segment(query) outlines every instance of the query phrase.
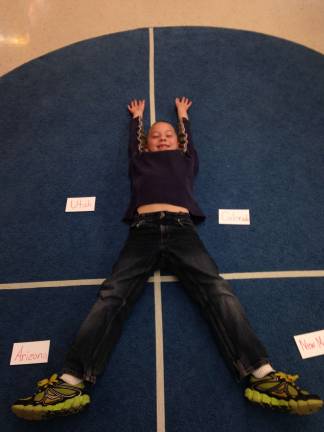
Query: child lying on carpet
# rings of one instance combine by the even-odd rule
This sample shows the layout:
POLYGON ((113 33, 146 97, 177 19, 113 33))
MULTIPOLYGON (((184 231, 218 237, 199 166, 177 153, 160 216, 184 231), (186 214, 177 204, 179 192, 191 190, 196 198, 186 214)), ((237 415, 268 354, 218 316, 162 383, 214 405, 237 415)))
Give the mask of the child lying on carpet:
POLYGON ((188 113, 192 102, 183 96, 175 100, 179 123, 179 134, 168 122, 157 122, 150 128, 146 138, 143 131, 144 100, 132 100, 128 106, 132 118, 130 127, 129 156, 132 199, 123 220, 130 224, 129 235, 109 278, 104 281, 99 291, 97 300, 92 307, 67 355, 60 375, 55 374, 39 382, 37 391, 33 396, 21 399, 13 404, 12 409, 17 416, 31 420, 37 420, 79 412, 91 402, 86 387, 86 383, 95 383, 97 376, 103 372, 111 352, 121 333, 123 322, 142 293, 145 283, 154 270, 162 266, 177 276, 190 297, 199 305, 214 334, 227 365, 234 373, 238 380, 246 379, 245 397, 254 404, 302 415, 310 414, 319 410, 324 402, 318 397, 298 388, 295 383, 298 377, 275 371, 270 364, 266 350, 251 328, 244 311, 228 282, 220 277, 217 265, 209 255, 197 233, 195 225, 203 221, 205 217, 193 196, 193 182, 198 170, 198 157, 192 141, 188 113))

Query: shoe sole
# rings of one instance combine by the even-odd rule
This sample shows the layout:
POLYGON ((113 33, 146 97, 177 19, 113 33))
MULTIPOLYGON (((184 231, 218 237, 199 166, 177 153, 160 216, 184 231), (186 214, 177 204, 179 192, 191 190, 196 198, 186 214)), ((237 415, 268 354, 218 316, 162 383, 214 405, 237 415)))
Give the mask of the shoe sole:
POLYGON ((84 410, 90 403, 90 399, 89 395, 85 394, 85 395, 75 397, 58 404, 45 406, 37 405, 39 406, 27 405, 12 405, 12 411, 17 417, 22 418, 26 420, 35 421, 45 420, 60 416, 66 416, 76 414, 84 410))
POLYGON ((293 399, 287 400, 280 400, 269 396, 263 393, 247 388, 244 394, 247 399, 253 404, 279 411, 284 412, 288 412, 292 414, 303 415, 310 415, 320 410, 323 406, 323 401, 319 399, 299 400, 297 401, 293 399))

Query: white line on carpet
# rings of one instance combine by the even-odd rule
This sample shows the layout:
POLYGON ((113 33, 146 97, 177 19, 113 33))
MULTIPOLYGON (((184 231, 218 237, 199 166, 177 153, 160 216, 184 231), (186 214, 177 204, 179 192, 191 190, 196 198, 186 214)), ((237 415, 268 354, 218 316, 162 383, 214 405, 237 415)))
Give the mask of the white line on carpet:
MULTIPOLYGON (((303 271, 286 271, 264 272, 227 273, 221 274, 219 275, 227 280, 237 280, 260 279, 269 279, 292 278, 319 278, 324 277, 324 270, 307 270, 303 271)), ((0 284, 0 290, 9 290, 35 288, 52 288, 78 286, 92 286, 101 285, 105 279, 78 279, 74 280, 66 280, 48 281, 28 282, 4 283, 0 284)), ((170 275, 160 276, 161 282, 174 282, 178 281, 177 277, 170 275)), ((154 275, 148 279, 148 283, 154 283, 154 275)))
MULTIPOLYGON (((165 432, 165 400, 164 377, 163 337, 163 323, 162 310, 161 287, 161 277, 160 272, 158 269, 154 274, 153 278, 154 288, 155 319, 156 361, 156 420, 157 432, 165 432)), ((149 86, 150 108, 150 123, 151 125, 156 122, 155 101, 154 51, 154 29, 149 27, 149 86)))
POLYGON ((155 330, 156 352, 156 393, 157 423, 157 432, 165 432, 165 402, 164 379, 164 363, 163 340, 163 323, 162 312, 161 279, 160 272, 158 269, 154 274, 154 292, 155 314, 155 330))
POLYGON ((154 65, 154 30, 153 28, 149 28, 149 86, 150 108, 150 123, 151 125, 156 122, 155 105, 155 86, 154 65))

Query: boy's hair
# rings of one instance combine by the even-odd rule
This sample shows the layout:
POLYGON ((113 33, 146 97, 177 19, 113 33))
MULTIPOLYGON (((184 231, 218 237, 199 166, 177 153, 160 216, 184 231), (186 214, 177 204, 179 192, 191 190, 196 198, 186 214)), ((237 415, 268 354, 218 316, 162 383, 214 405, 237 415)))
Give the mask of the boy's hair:
MULTIPOLYGON (((140 153, 147 151, 148 151, 147 144, 147 136, 148 134, 145 134, 143 120, 140 116, 139 120, 137 132, 138 149, 140 153)), ((178 123, 177 138, 178 136, 179 147, 184 153, 187 152, 188 142, 188 137, 182 120, 179 120, 178 123)), ((156 124, 162 122, 170 124, 170 123, 162 120, 156 122, 152 125, 151 126, 148 132, 149 133, 150 129, 156 124)))

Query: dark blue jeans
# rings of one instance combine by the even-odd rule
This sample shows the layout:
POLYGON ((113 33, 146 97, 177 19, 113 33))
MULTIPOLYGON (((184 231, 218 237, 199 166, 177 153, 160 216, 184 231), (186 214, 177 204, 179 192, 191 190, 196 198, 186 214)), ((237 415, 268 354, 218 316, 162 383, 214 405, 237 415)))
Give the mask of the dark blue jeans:
POLYGON ((112 350, 121 333, 123 323, 135 302, 140 297, 146 281, 153 271, 161 266, 177 276, 188 294, 199 305, 204 316, 209 323, 227 364, 234 372, 239 380, 245 377, 255 369, 268 362, 268 356, 264 347, 252 330, 244 311, 228 282, 220 277, 217 265, 209 255, 198 235, 195 227, 189 215, 185 213, 157 212, 136 216, 130 228, 129 235, 117 261, 113 267, 111 277, 103 282, 96 301, 82 325, 74 343, 66 356, 63 372, 72 374, 93 383, 98 375, 102 373, 112 350))

